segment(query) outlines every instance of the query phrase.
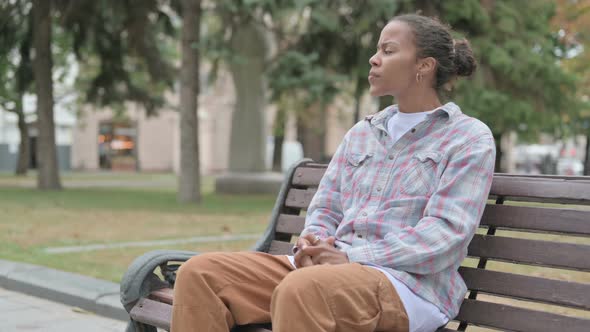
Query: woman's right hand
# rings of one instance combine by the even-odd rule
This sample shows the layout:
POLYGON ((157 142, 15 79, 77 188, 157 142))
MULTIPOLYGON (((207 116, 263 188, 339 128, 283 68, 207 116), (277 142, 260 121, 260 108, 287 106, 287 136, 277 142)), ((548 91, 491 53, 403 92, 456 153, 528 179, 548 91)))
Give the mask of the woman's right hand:
POLYGON ((301 268, 314 265, 312 261, 311 256, 304 254, 302 250, 308 246, 318 245, 321 241, 319 236, 312 234, 308 234, 298 238, 296 245, 294 248, 294 258, 295 264, 297 268, 301 268))

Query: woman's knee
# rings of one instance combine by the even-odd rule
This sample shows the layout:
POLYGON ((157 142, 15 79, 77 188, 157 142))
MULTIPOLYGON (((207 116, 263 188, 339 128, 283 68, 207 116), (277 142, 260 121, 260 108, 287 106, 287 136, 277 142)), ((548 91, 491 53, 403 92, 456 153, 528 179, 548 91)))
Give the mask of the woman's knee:
POLYGON ((271 302, 291 301, 294 299, 298 299, 302 301, 307 301, 312 300, 313 297, 321 296, 321 278, 318 278, 318 271, 312 271, 318 269, 310 268, 303 268, 291 272, 278 284, 273 293, 271 302))
POLYGON ((217 261, 219 253, 204 253, 192 257, 188 260, 182 264, 177 272, 176 281, 181 282, 185 279, 193 279, 197 275, 208 274, 212 272, 217 268, 215 262, 217 261))

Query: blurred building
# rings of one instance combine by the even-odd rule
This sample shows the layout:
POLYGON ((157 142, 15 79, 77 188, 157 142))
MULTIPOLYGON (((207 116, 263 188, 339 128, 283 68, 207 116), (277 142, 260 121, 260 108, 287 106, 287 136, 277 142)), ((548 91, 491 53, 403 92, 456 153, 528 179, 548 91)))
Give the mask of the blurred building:
MULTIPOLYGON (((177 110, 170 108, 161 109, 157 115, 148 117, 142 108, 134 104, 128 104, 124 113, 120 114, 108 109, 99 110, 88 105, 76 112, 58 103, 54 107, 57 147, 60 170, 100 171, 149 171, 178 172, 180 162, 180 148, 179 115, 177 110)), ((231 118, 235 101, 231 77, 227 74, 221 74, 214 86, 204 87, 199 98, 199 132, 201 172, 205 174, 221 173, 228 169, 231 118)), ((583 170, 585 138, 579 137, 557 140, 547 135, 541 135, 538 144, 519 144, 516 133, 503 136, 503 169, 511 173, 581 175, 583 170)), ((0 109, 0 171, 11 171, 15 170, 20 139, 15 114, 0 109)), ((328 110, 326 144, 326 154, 332 155, 346 132, 352 125, 352 103, 340 97, 328 110)), ((304 155, 297 139, 295 121, 292 116, 287 122, 286 137, 283 149, 283 170, 304 155)), ((31 168, 36 168, 35 150, 37 135, 34 95, 25 98, 25 111, 29 125, 29 140, 31 147, 29 162, 31 168)), ((271 168, 273 145, 272 137, 268 134, 267 149, 267 168, 271 168)), ((267 133, 271 133, 275 109, 270 105, 267 109, 267 133)), ((368 96, 363 101, 363 116, 377 108, 368 96)), ((168 97, 168 105, 178 105, 178 96, 172 93, 168 97)))
MULTIPOLYGON (((73 132, 72 156, 71 161, 74 170, 150 171, 178 171, 180 160, 180 140, 179 123, 180 119, 178 111, 171 108, 160 109, 157 115, 148 117, 139 105, 129 104, 123 117, 110 110, 98 110, 88 107, 79 112, 73 132)), ((214 86, 202 86, 198 113, 201 172, 205 174, 219 173, 228 170, 230 136, 231 132, 231 118, 235 101, 233 83, 229 74, 221 72, 214 86)), ((295 122, 291 119, 288 123, 283 153, 284 169, 303 156, 300 146, 296 140, 295 122)), ((346 129, 338 130, 335 125, 336 130, 330 130, 338 137, 329 140, 328 150, 334 152, 346 129)), ((267 133, 270 135, 275 111, 274 106, 267 106, 267 133)), ((270 136, 267 146, 267 165, 270 170, 272 150, 272 140, 270 136)), ((167 97, 168 105, 179 105, 178 94, 171 94, 167 97)))
MULTIPOLYGON (((0 171, 14 171, 17 163, 20 135, 17 124, 17 118, 16 114, 6 111, 0 108, 0 171)), ((71 167, 71 161, 72 133, 76 120, 75 115, 62 104, 57 104, 54 108, 54 113, 58 159, 59 169, 68 171, 71 167)), ((36 168, 35 148, 36 148, 38 132, 35 113, 36 101, 35 96, 25 96, 23 106, 29 128, 29 142, 31 147, 29 157, 29 164, 30 168, 36 168)))
MULTIPOLYGON (((72 160, 72 167, 77 170, 149 171, 175 171, 179 170, 180 154, 180 140, 179 123, 180 119, 178 111, 171 108, 160 109, 156 115, 148 117, 144 109, 137 104, 127 104, 125 113, 119 116, 112 110, 98 110, 88 106, 79 113, 73 133, 72 160)), ((227 163, 227 147, 229 143, 229 133, 230 119, 233 102, 228 96, 220 95, 218 89, 204 89, 199 99, 199 133, 201 170, 204 174, 221 170, 227 163)), ((171 94, 167 96, 167 105, 179 105, 178 94, 171 94)), ((220 77, 218 84, 223 84, 226 78, 220 77)), ((231 86, 231 82, 225 86, 231 86)))
MULTIPOLYGON (((74 112, 76 103, 70 103, 69 108, 57 103, 54 108, 59 163, 61 170, 100 171, 179 171, 180 147, 179 116, 178 111, 172 108, 179 104, 178 94, 169 94, 167 98, 169 108, 160 109, 157 115, 148 117, 143 108, 135 104, 127 104, 125 112, 118 113, 109 109, 100 109, 87 105, 74 112)), ((203 79, 199 104, 199 132, 201 172, 205 174, 219 173, 228 170, 231 118, 234 107, 235 99, 231 75, 221 72, 214 86, 208 86, 203 79)), ((11 171, 15 169, 20 138, 15 114, 0 110, 0 171, 11 171)), ((328 109, 326 144, 326 153, 332 156, 346 132, 352 125, 353 103, 340 99, 328 109)), ((283 154, 283 171, 303 155, 301 145, 297 140, 295 119, 291 117, 287 122, 283 154)), ((36 167, 34 149, 37 134, 34 113, 35 105, 33 96, 26 106, 30 130, 30 141, 32 145, 30 160, 31 169, 36 167)), ((267 168, 271 168, 273 141, 271 136, 275 110, 271 104, 267 109, 267 168)), ((368 96, 364 101, 363 114, 375 111, 375 105, 368 96)))

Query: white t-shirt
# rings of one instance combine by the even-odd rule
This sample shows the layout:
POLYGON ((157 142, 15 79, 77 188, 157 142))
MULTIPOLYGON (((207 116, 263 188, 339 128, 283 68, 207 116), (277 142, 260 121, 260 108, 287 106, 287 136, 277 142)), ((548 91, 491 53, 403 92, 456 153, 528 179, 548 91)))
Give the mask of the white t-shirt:
POLYGON ((394 143, 398 140, 408 131, 424 120, 427 116, 427 115, 432 113, 436 110, 431 111, 414 113, 406 113, 398 112, 392 116, 389 120, 387 124, 387 130, 389 135, 394 143))

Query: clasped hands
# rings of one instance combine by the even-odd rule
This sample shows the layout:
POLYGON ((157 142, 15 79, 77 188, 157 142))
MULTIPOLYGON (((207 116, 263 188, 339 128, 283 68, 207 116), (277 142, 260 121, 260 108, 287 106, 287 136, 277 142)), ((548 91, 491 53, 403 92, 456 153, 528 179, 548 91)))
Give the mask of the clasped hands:
POLYGON ((314 234, 308 234, 299 238, 296 245, 296 251, 294 255, 295 264, 297 268, 308 267, 308 266, 326 264, 343 264, 350 262, 346 253, 339 250, 334 246, 335 241, 335 237, 331 236, 324 240, 322 240, 314 234))

